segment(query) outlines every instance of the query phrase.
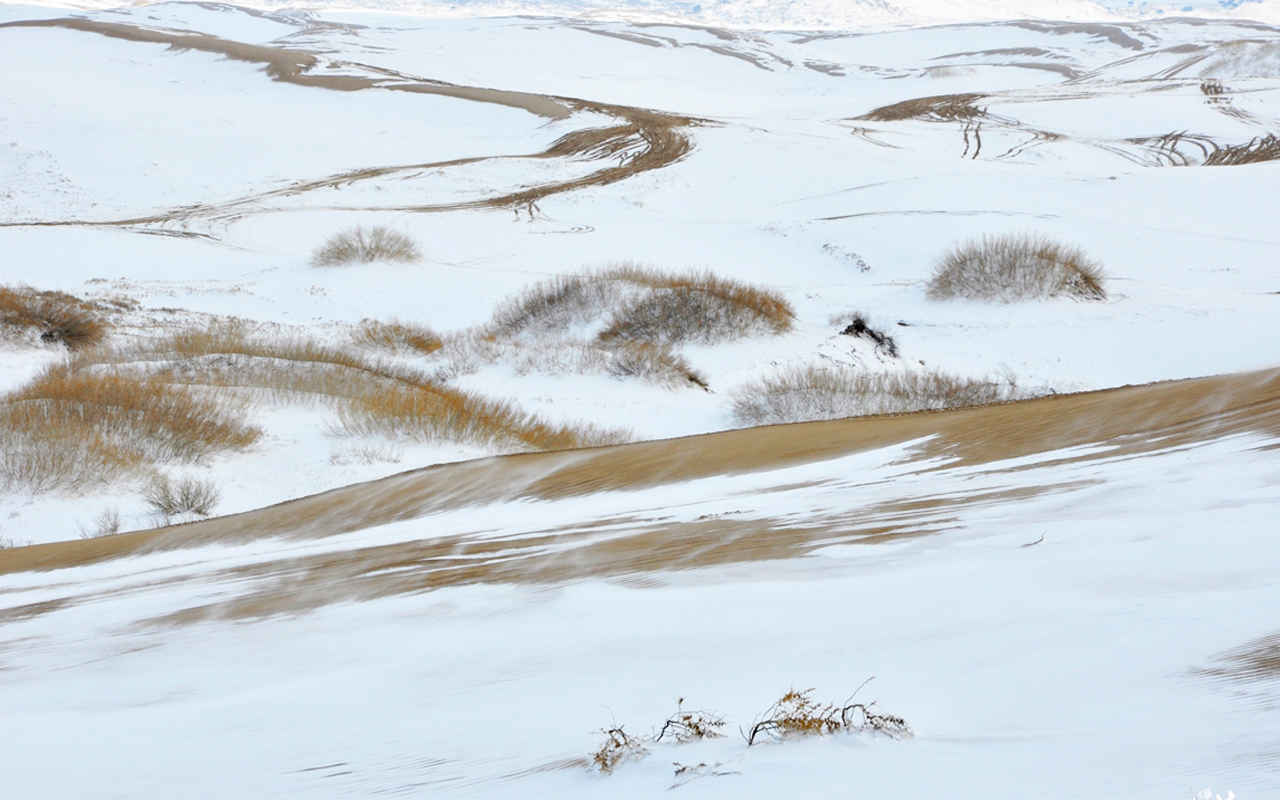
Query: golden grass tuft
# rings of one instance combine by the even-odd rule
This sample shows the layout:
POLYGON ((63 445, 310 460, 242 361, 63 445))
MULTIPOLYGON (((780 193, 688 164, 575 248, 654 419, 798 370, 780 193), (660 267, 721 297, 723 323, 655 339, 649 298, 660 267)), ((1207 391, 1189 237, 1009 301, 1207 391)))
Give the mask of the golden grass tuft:
POLYGON ((99 305, 63 292, 42 290, 21 286, 0 286, 0 327, 18 330, 35 329, 43 342, 61 342, 69 351, 96 345, 104 339, 109 326, 102 320, 99 305))
POLYGON ((1010 378, 1002 381, 971 379, 935 371, 883 372, 863 372, 845 368, 809 365, 785 370, 740 386, 733 391, 732 413, 736 424, 748 426, 843 418, 868 415, 943 409, 988 404, 1013 399, 1017 394, 1017 386, 1010 378))
POLYGON ((959 245, 940 260, 928 284, 927 291, 929 299, 942 300, 958 298, 1008 302, 1064 296, 1082 300, 1105 300, 1106 292, 1103 286, 1104 274, 1101 266, 1078 248, 1062 244, 1040 235, 1023 234, 1019 235, 988 236, 959 245))
POLYGON ((416 262, 423 258, 418 247, 408 236, 385 227, 376 226, 368 229, 357 227, 335 234, 313 253, 311 261, 314 266, 339 266, 357 263, 369 263, 382 261, 397 262, 416 262))
POLYGON ((434 353, 443 346, 442 338, 426 326, 394 320, 390 322, 382 322, 366 318, 353 330, 352 339, 356 344, 371 348, 392 351, 412 351, 426 355, 434 353))

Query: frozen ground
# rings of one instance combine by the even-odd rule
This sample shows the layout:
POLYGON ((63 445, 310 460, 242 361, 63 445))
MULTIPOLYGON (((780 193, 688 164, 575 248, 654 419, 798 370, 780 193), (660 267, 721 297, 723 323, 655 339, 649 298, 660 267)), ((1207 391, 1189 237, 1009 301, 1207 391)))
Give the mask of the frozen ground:
MULTIPOLYGON (((408 476, 337 494, 345 505, 293 518, 295 505, 146 538, 77 540, 103 509, 118 508, 126 530, 155 524, 132 483, 74 496, 0 494, 0 542, 62 544, 0 551, 0 763, 19 796, 353 796, 453 792, 489 796, 646 796, 672 785, 670 761, 726 766, 679 789, 702 796, 829 795, 1186 798, 1208 785, 1246 800, 1279 794, 1274 672, 1243 673, 1224 655, 1275 634, 1276 397, 1274 373, 1254 373, 1241 405, 1211 394, 1166 419, 1172 395, 1134 393, 1071 408, 1061 436, 1026 439, 1063 405, 1001 417, 941 415, 835 447, 820 427, 732 440, 759 460, 681 476, 697 453, 727 441, 692 439, 637 449, 654 474, 581 470, 565 494, 524 491, 579 456, 534 455, 432 471, 431 502, 391 503, 408 476), (682 697, 744 725, 791 685, 839 700, 872 673, 866 693, 916 728, 909 742, 849 737, 746 748, 737 737, 655 752, 607 778, 579 764, 613 720, 644 734, 682 697)), ((485 17, 469 4, 437 17, 348 10, 301 12, 173 3, 83 12, 0 4, 0 94, 0 282, 140 302, 114 320, 118 337, 141 338, 212 318, 239 317, 283 334, 342 344, 359 320, 402 318, 448 333, 486 322, 499 302, 534 282, 622 261, 710 271, 781 290, 799 315, 793 333, 680 349, 712 389, 665 389, 630 379, 484 364, 452 382, 556 419, 627 427, 641 441, 733 428, 732 389, 788 365, 835 362, 865 369, 937 368, 970 376, 1014 375, 1026 391, 1060 393, 1275 367, 1280 347, 1273 196, 1280 163, 1201 167, 1209 152, 1280 131, 1280 30, 1266 25, 1271 3, 1245 4, 1220 19, 1126 19, 1158 8, 1023 12, 1089 22, 1006 21, 853 32, 822 16, 851 6, 717 4, 680 18, 774 30, 711 29, 649 19, 485 17), (1036 230, 1082 247, 1107 269, 1107 302, 931 303, 923 288, 940 254, 971 236, 1036 230), (308 257, 332 232, 354 224, 387 224, 421 243, 423 263, 315 269, 308 257), (979 93, 964 119, 862 120, 875 109, 914 98, 979 93), (611 125, 626 130, 621 154, 554 151, 562 135, 611 125), (855 309, 895 336, 903 358, 892 361, 839 331, 855 309), (689 152, 648 163, 642 156, 676 140, 689 152), (75 24, 23 24, 75 14, 75 24)), ((216 481, 225 514, 412 469, 490 455, 476 446, 337 437, 326 406, 279 403, 250 412, 267 436, 249 451, 170 471, 216 481)), ((0 343, 0 389, 14 390, 65 353, 31 338, 0 343)), ((864 24, 1010 17, 995 4, 860 18, 864 24)))

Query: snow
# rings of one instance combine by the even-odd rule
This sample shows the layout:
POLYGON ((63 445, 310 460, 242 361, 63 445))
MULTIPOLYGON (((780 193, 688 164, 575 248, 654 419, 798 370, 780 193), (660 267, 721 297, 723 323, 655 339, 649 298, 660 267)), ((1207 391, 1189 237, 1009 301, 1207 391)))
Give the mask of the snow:
MULTIPOLYGON (((935 368, 967 376, 1014 376, 1026 392, 1066 392, 1274 367, 1280 347, 1273 196, 1280 164, 1206 168, 1194 142, 1165 151, 1148 140, 1176 131, 1237 145, 1276 128, 1280 31, 1238 19, 1277 19, 1273 3, 1191 4, 1200 20, 1173 20, 1174 4, 744 2, 647 5, 387 2, 374 8, 262 9, 170 3, 84 11, 0 4, 0 22, 82 14, 92 19, 316 52, 315 74, 437 81, 693 115, 690 154, 661 169, 540 199, 534 207, 403 211, 491 197, 588 175, 614 160, 533 157, 566 133, 619 123, 604 106, 552 120, 513 106, 380 88, 341 92, 271 80, 259 64, 58 28, 0 27, 0 282, 142 303, 117 321, 128 338, 229 316, 339 345, 361 319, 406 319, 448 333, 486 323, 497 303, 542 279, 633 261, 669 270, 704 269, 782 291, 798 312, 792 333, 679 348, 713 392, 488 362, 451 382, 553 419, 629 428, 639 440, 695 435, 733 427, 732 389, 789 365, 839 363, 862 369, 935 368), (1105 266, 1109 299, 1004 305, 926 300, 924 286, 939 255, 972 236, 1037 231, 1080 246, 1105 266), (308 257, 333 232, 356 224, 392 226, 421 244, 425 261, 317 270, 308 257), (964 122, 857 120, 873 109, 910 98, 982 91, 982 154, 972 159, 964 122), (837 332, 857 310, 898 340, 900 364, 837 332), (309 191, 265 193, 359 170, 378 172, 309 191), (1198 84, 1211 75, 1229 86, 1228 103, 1210 102, 1198 84), (1102 21, 1100 26, 1029 24, 1022 18, 1102 21)), ((974 466, 920 457, 920 441, 792 466, 560 498, 449 505, 391 523, 316 539, 251 539, 148 552, 64 569, 0 574, 0 761, 13 796, 363 796, 386 793, 499 797, 649 796, 672 785, 672 762, 723 766, 679 788, 702 797, 810 796, 1190 798, 1205 787, 1246 800, 1276 795, 1275 679, 1235 683, 1204 675, 1221 653, 1276 631, 1276 441, 1256 432, 1124 455, 1105 442, 974 466), (351 585, 303 575, 301 562, 426 542, 449 547, 450 558, 554 557, 574 577, 460 585, 354 600, 351 585), (806 548, 786 558, 590 571, 609 545, 708 519, 815 531, 806 548), (735 733, 792 685, 840 700, 871 674, 863 694, 912 723, 912 740, 847 736, 746 747, 735 733), (729 718, 729 738, 654 751, 604 777, 579 765, 614 721, 640 735, 659 725, 679 697, 729 718), (155 620, 284 588, 319 607, 244 619, 155 620), (879 525, 918 535, 868 545, 859 533, 879 525)), ((211 480, 222 490, 218 513, 234 513, 415 468, 493 455, 480 446, 337 436, 329 406, 277 402, 248 412, 267 435, 251 450, 165 471, 211 480)), ((125 530, 155 525, 135 480, 72 496, 0 493, 0 545, 52 542, 90 535, 102 510, 118 509, 125 530)), ((16 389, 66 353, 29 337, 0 344, 0 390, 16 389)), ((430 371, 439 362, 403 354, 397 363, 430 371)), ((413 560, 384 572, 413 576, 424 567, 413 560)))

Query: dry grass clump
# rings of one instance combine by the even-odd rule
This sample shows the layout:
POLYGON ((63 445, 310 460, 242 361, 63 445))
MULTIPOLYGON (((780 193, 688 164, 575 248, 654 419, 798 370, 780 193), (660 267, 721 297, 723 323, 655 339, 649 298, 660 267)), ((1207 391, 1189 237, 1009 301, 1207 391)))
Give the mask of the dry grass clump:
POLYGON ((97 305, 63 292, 38 290, 30 287, 0 287, 0 327, 20 330, 35 329, 43 342, 60 342, 71 351, 94 345, 102 341, 109 327, 101 318, 97 305))
POLYGON ((439 357, 439 366, 432 374, 437 380, 446 381, 478 371, 482 366, 501 363, 510 367, 516 374, 575 375, 599 374, 622 378, 639 378, 667 388, 683 388, 691 385, 707 389, 707 379, 670 346, 628 341, 608 342, 557 337, 543 334, 507 339, 482 332, 470 331, 448 337, 439 357))
POLYGON ((1256 137, 1248 142, 1240 145, 1222 147, 1210 154, 1202 164, 1205 166, 1241 165, 1246 164, 1280 160, 1280 138, 1273 134, 1268 134, 1261 137, 1256 137))
POLYGON ((1005 401, 1018 395, 1014 380, 980 380, 956 376, 936 371, 862 372, 847 368, 810 365, 788 369, 743 385, 734 390, 732 411, 735 423, 746 426, 844 418, 858 416, 973 406, 1005 401))
POLYGON ((393 351, 413 351, 423 354, 432 354, 444 346, 441 337, 425 326, 394 320, 386 323, 365 318, 355 329, 352 334, 352 340, 357 344, 372 348, 393 351))
POLYGON ((28 385, 0 399, 0 485, 34 491, 71 490, 109 482, 150 464, 174 462, 192 463, 220 450, 248 448, 260 437, 261 431, 240 421, 242 406, 232 399, 194 393, 156 379, 87 370, 61 365, 48 369, 28 385))
POLYGON ((943 121, 968 120, 985 116, 985 109, 978 108, 975 103, 985 96, 979 93, 964 93, 916 98, 877 108, 856 119, 870 121, 900 121, 910 119, 927 119, 943 121))
POLYGON ((338 432, 355 436, 372 435, 427 441, 443 441, 521 449, 560 449, 626 441, 630 432, 580 425, 551 423, 506 401, 493 400, 445 386, 424 372, 363 357, 355 353, 303 339, 255 335, 243 325, 217 325, 188 331, 128 348, 94 352, 85 358, 145 368, 153 380, 246 391, 256 397, 281 402, 318 401, 335 406, 338 432))
POLYGON ((944 256, 937 266, 927 288, 928 298, 936 300, 962 298, 1004 302, 1065 296, 1083 300, 1103 300, 1107 296, 1102 284, 1104 276, 1101 266, 1078 249, 1037 235, 986 236, 959 246, 944 256))
POLYGON ((813 688, 801 691, 791 688, 756 720, 748 732, 743 732, 749 747, 764 736, 777 740, 795 736, 826 735, 843 732, 859 732, 868 731, 894 738, 909 738, 912 734, 910 727, 902 718, 873 711, 874 702, 866 704, 847 701, 841 704, 815 702, 812 698, 813 688))
POLYGON ((529 331, 563 331, 572 326, 607 319, 604 329, 597 334, 600 341, 637 340, 653 343, 712 342, 723 341, 763 332, 777 334, 792 329, 795 311, 781 294, 704 272, 669 273, 625 263, 593 274, 557 277, 529 288, 516 298, 499 305, 487 330, 493 336, 510 336, 529 331))
POLYGON ((584 275, 558 276, 529 287, 516 296, 500 303, 486 329, 493 336, 512 336, 528 332, 562 332, 576 324, 587 323, 600 317, 621 300, 627 288, 624 280, 610 271, 584 275))
POLYGON ((513 403, 445 387, 419 388, 404 387, 356 397, 336 407, 340 431, 346 435, 406 438, 421 441, 453 441, 483 446, 535 450, 565 449, 622 443, 630 439, 630 432, 585 424, 556 424, 521 409, 513 403))
POLYGON ((377 226, 368 229, 357 227, 335 234, 324 245, 314 252, 311 261, 314 266, 337 266, 355 263, 368 263, 381 261, 402 262, 413 262, 421 260, 422 255, 416 244, 407 236, 385 227, 377 226))
POLYGON ((153 511, 166 519, 177 516, 188 515, 209 516, 220 499, 220 493, 214 482, 187 477, 175 482, 163 475, 157 475, 143 492, 143 498, 153 511))

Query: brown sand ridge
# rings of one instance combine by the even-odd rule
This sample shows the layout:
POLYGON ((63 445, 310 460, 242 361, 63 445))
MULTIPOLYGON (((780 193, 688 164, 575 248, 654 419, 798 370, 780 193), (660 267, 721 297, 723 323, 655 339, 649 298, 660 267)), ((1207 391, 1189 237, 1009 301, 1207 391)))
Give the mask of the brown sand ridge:
POLYGON ((530 208, 544 197, 588 187, 608 185, 648 170, 664 168, 685 156, 693 146, 683 129, 705 121, 690 117, 575 98, 461 85, 421 78, 374 66, 336 61, 333 65, 380 76, 315 74, 309 72, 321 63, 312 51, 238 42, 204 34, 154 29, 78 18, 60 18, 0 23, 0 28, 63 28, 130 41, 167 45, 172 49, 214 53, 234 60, 262 64, 270 79, 296 85, 337 91, 382 90, 438 95, 517 108, 553 120, 566 119, 579 110, 610 116, 620 121, 616 126, 578 131, 562 137, 541 153, 489 156, 352 170, 316 179, 299 180, 287 187, 215 203, 193 203, 149 215, 113 220, 66 220, 14 223, 0 223, 0 227, 25 226, 95 226, 130 227, 197 219, 233 219, 251 212, 251 205, 275 197, 290 196, 403 172, 463 165, 491 159, 548 158, 609 159, 617 163, 579 178, 530 187, 474 201, 444 204, 348 209, 438 212, 480 208, 530 208))
MULTIPOLYGON (((586 450, 522 454, 424 468, 244 513, 170 528, 0 551, 0 574, 76 566, 149 551, 280 537, 313 538, 349 532, 447 510, 511 500, 550 501, 604 491, 649 488, 711 476, 747 473, 812 462, 916 440, 910 457, 925 471, 939 468, 923 460, 943 457, 952 465, 993 465, 992 469, 1017 471, 994 462, 1090 444, 1108 444, 1107 453, 1063 454, 1059 462, 1083 462, 1104 457, 1134 456, 1250 431, 1280 437, 1280 370, 1271 370, 1057 396, 987 407, 765 427, 586 450)), ((951 512, 962 506, 1075 488, 1070 485, 1048 485, 988 496, 914 498, 814 520, 715 519, 675 526, 637 518, 518 533, 518 537, 440 529, 424 519, 422 540, 268 562, 232 570, 240 577, 272 577, 277 583, 263 594, 233 602, 239 613, 250 613, 252 602, 298 607, 346 596, 365 596, 473 581, 558 580, 589 575, 616 575, 801 554, 832 539, 869 542, 946 530, 951 512), (580 544, 571 557, 560 557, 554 548, 580 544), (602 541, 592 535, 605 524, 616 528, 602 541)))

